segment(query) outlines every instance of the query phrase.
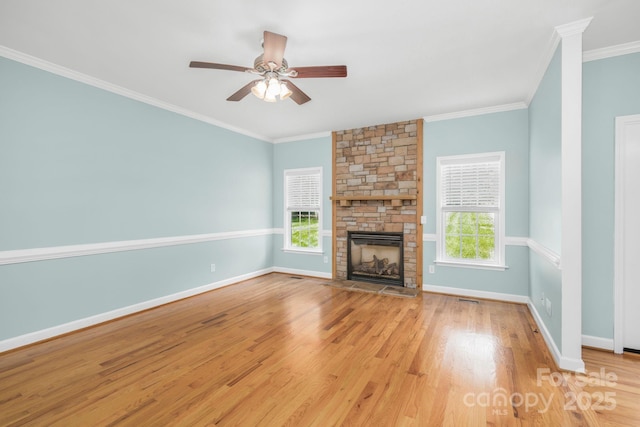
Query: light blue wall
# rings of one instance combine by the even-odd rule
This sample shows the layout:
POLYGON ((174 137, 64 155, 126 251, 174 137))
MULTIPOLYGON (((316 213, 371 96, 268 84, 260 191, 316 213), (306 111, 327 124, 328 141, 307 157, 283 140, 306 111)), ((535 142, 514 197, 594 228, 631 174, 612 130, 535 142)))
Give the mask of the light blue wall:
POLYGON ((506 257, 508 269, 501 271, 486 270, 474 268, 453 267, 445 266, 435 266, 435 274, 429 274, 428 266, 436 259, 435 242, 425 241, 423 252, 423 284, 430 285, 443 286, 460 289, 513 295, 526 296, 528 291, 528 273, 529 267, 528 248, 523 246, 506 246, 506 257))
POLYGON ((561 65, 560 60, 561 48, 558 48, 552 59, 533 99, 529 107, 530 151, 530 216, 530 238, 559 254, 561 250, 561 65))
MULTIPOLYGON (((505 196, 506 202, 505 213, 506 217, 505 232, 508 237, 528 237, 528 175, 528 118, 526 109, 489 114, 471 117, 424 123, 424 213, 427 217, 427 224, 423 227, 426 234, 436 234, 436 157, 442 156, 504 151, 506 156, 505 163, 506 181, 505 196)), ((509 267, 507 271, 492 271, 454 267, 436 266, 434 274, 428 274, 428 267, 435 260, 435 241, 424 242, 424 270, 423 283, 430 285, 445 286, 519 295, 528 295, 528 251, 526 247, 506 246, 506 262, 509 267)))
POLYGON ((627 55, 585 63, 583 69, 583 254, 583 334, 606 338, 613 338, 614 226, 614 171, 615 117, 640 113, 640 53, 627 55))
POLYGON ((323 194, 322 201, 323 208, 322 217, 322 228, 326 235, 323 239, 323 255, 283 252, 284 242, 284 234, 274 234, 273 245, 273 252, 274 266, 288 269, 301 270, 331 274, 332 250, 332 241, 330 234, 332 227, 332 207, 330 199, 332 188, 332 138, 329 136, 292 142, 275 144, 273 162, 273 227, 279 229, 284 228, 284 170, 314 167, 322 167, 323 180, 322 185, 323 194), (328 262, 324 263, 324 257, 327 257, 328 262))
MULTIPOLYGON (((529 195, 530 199, 529 203, 530 239, 559 254, 561 247, 561 67, 561 48, 558 48, 552 59, 529 107, 529 168, 530 172, 529 195)), ((530 283, 529 296, 559 349, 561 350, 561 272, 545 258, 530 250, 530 283), (541 300, 542 292, 552 303, 552 316, 547 314, 541 300)))
POLYGON ((270 235, 201 243, 69 258, 7 265, 0 266, 0 340, 11 338, 162 297, 222 280, 265 269, 272 265, 270 254, 272 243, 270 235), (210 273, 210 262, 216 262, 216 273, 210 273))
POLYGON ((1 58, 0 105, 2 155, 0 159, 0 192, 4 204, 0 212, 0 226, 3 230, 0 250, 173 236, 271 227, 271 168, 272 144, 260 141, 18 63, 1 58), (233 180, 233 192, 228 184, 233 180))
MULTIPOLYGON (((272 191, 273 145, 176 114, 0 57, 0 251, 271 228, 273 223, 272 191)), ((0 340, 39 330, 151 299, 271 267, 272 236, 268 235, 189 245, 0 266, 0 340), (210 272, 210 263, 217 265, 215 274, 210 272)))

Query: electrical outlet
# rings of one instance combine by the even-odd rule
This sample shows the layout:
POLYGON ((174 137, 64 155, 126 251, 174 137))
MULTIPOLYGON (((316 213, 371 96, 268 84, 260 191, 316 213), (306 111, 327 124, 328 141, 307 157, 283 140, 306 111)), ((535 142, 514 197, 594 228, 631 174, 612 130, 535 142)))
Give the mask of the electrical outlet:
POLYGON ((541 294, 541 302, 543 302, 544 304, 545 300, 545 295, 543 291, 541 294))
POLYGON ((216 271, 216 266, 215 264, 211 264, 210 270, 212 273, 216 271))
POLYGON ((328 256, 324 256, 324 262, 325 264, 328 263, 328 256))
POLYGON ((435 272, 435 266, 433 265, 429 265, 429 272, 430 274, 434 274, 435 272))

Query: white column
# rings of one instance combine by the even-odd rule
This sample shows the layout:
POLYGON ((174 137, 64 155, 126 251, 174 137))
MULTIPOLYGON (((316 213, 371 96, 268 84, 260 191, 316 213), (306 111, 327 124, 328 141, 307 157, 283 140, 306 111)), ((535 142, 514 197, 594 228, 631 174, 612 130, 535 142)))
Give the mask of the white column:
POLYGON ((576 371, 584 372, 584 363, 582 359, 581 339, 582 335, 582 158, 581 150, 582 104, 582 35, 592 18, 556 27, 556 31, 561 38, 561 163, 562 215, 561 220, 562 228, 561 239, 562 317, 561 357, 560 368, 576 371))

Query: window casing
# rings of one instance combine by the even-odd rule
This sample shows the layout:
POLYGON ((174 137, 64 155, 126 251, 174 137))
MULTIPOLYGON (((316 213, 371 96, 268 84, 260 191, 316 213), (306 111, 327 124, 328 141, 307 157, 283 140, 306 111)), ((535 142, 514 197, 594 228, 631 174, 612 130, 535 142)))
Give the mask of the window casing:
POLYGON ((285 227, 285 250, 308 252, 322 252, 322 168, 289 169, 284 171, 285 227))
POLYGON ((437 233, 436 262, 440 264, 504 269, 504 189, 505 185, 504 152, 437 157, 437 233))

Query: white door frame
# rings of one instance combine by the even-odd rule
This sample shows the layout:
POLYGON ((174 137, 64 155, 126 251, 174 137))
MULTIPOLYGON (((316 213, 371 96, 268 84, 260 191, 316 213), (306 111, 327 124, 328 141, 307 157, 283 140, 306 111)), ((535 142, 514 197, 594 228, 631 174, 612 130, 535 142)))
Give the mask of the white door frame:
POLYGON ((625 142, 624 140, 625 128, 630 125, 640 124, 640 114, 638 115, 620 116, 615 118, 615 162, 614 166, 615 174, 615 204, 614 227, 614 353, 623 353, 623 343, 624 333, 623 329, 624 321, 624 278, 623 269, 624 241, 625 237, 623 232, 624 218, 624 202, 623 197, 625 193, 624 182, 623 178, 624 174, 625 142))

